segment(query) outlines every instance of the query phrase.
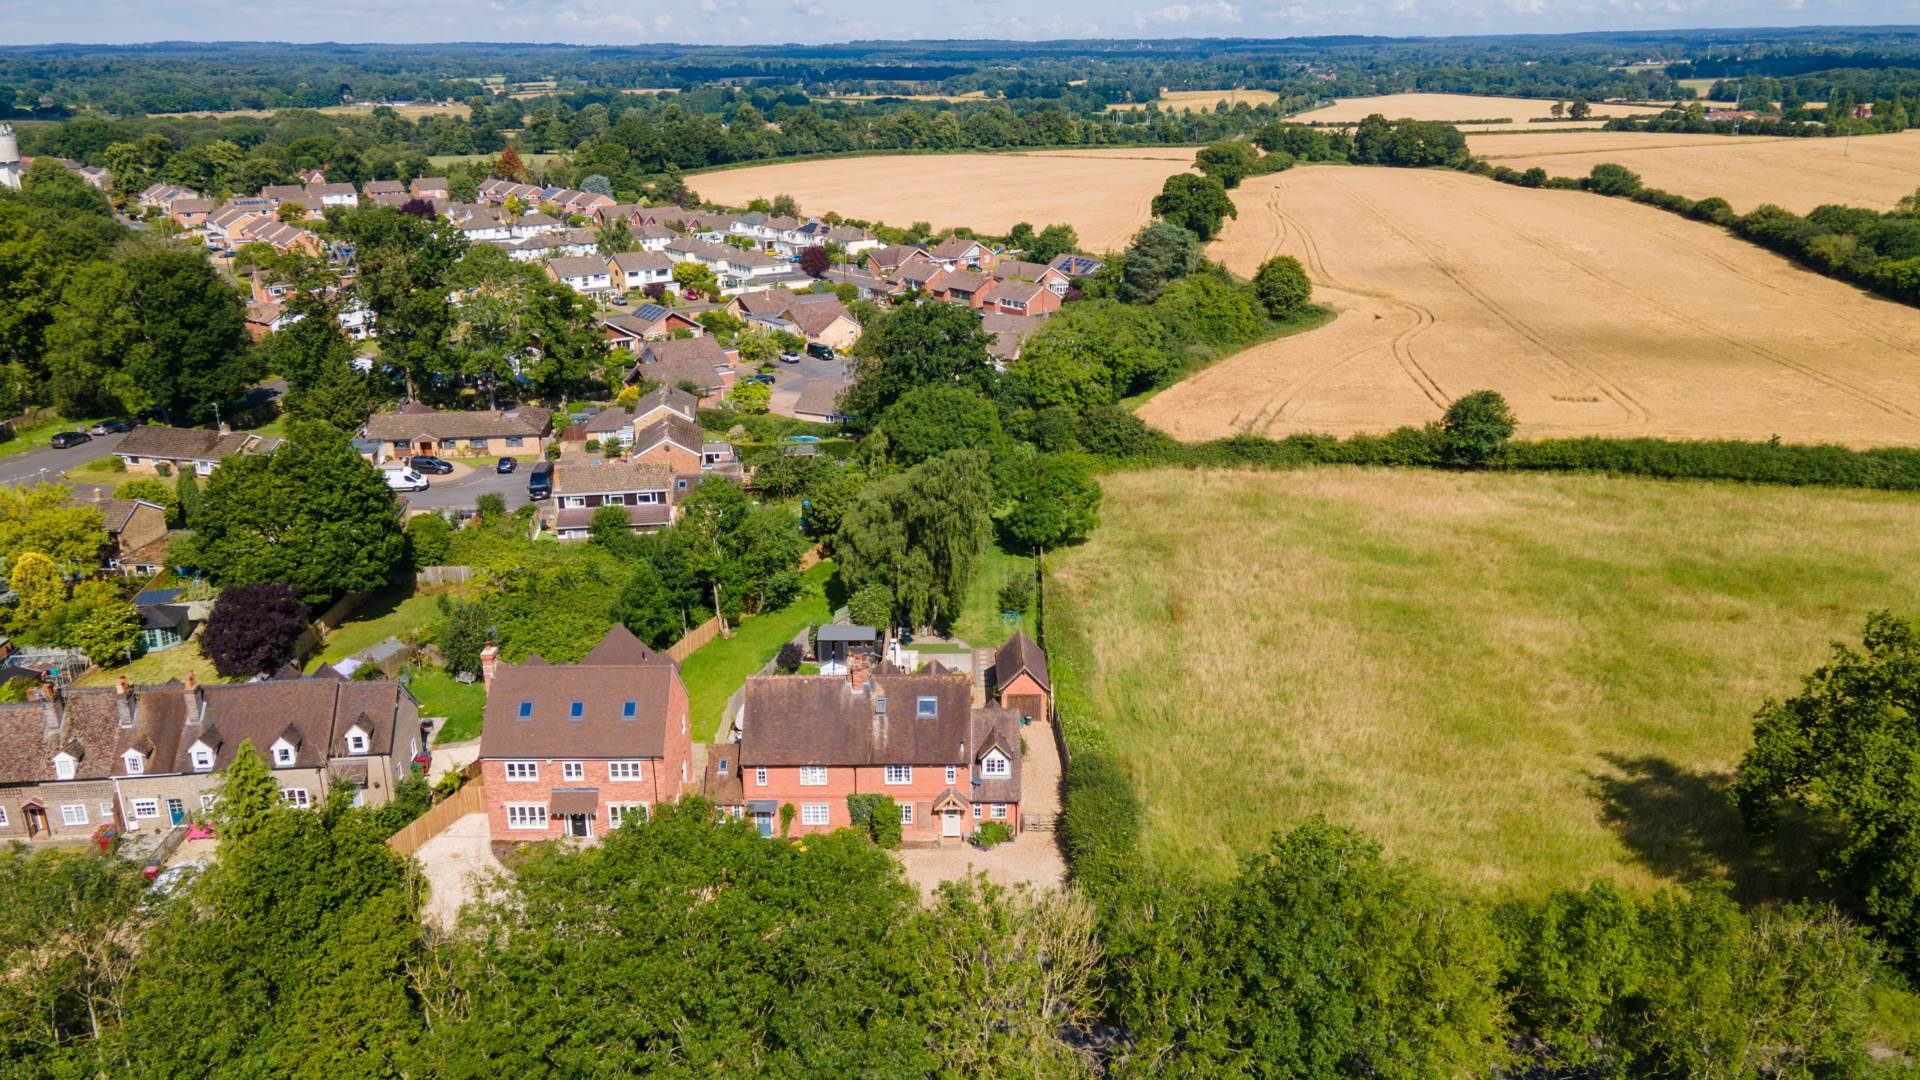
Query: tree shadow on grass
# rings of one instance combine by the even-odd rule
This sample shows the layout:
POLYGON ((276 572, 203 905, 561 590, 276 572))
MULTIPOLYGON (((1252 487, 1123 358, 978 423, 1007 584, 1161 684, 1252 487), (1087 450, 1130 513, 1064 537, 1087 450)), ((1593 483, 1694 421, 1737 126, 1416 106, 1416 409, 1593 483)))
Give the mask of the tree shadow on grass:
POLYGON ((1675 884, 1717 880, 1729 881, 1734 897, 1743 904, 1804 899, 1833 899, 1830 888, 1818 878, 1817 840, 1804 822, 1788 822, 1775 843, 1751 843, 1730 794, 1732 773, 1695 771, 1658 757, 1603 754, 1613 773, 1591 776, 1591 789, 1600 803, 1603 819, 1644 867, 1675 884))

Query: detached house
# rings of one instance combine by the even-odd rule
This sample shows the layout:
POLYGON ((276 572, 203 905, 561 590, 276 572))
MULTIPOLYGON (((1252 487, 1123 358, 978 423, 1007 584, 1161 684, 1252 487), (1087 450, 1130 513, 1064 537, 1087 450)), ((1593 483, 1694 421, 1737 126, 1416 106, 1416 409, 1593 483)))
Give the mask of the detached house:
POLYGON ((658 304, 646 303, 636 305, 627 313, 602 316, 600 320, 608 346, 637 353, 645 343, 669 338, 678 331, 698 337, 705 333, 704 326, 684 313, 674 311, 658 304))
POLYGON ((414 454, 487 456, 542 455, 552 432, 552 410, 528 406, 500 410, 449 411, 403 406, 400 410, 372 415, 361 432, 364 438, 379 445, 375 465, 393 457, 406 457, 414 454))
POLYGON ((615 253, 606 264, 612 288, 621 292, 644 288, 649 285, 658 284, 675 293, 680 290, 672 278, 673 263, 660 249, 615 253))
POLYGON ((674 521, 674 480, 670 466, 652 461, 561 461, 553 467, 553 500, 542 507, 542 523, 559 541, 587 540, 594 515, 601 507, 614 506, 625 508, 630 530, 640 532, 663 528, 674 521))
POLYGON ((1016 281, 1002 281, 996 283, 980 297, 982 310, 990 309, 1007 315, 1032 316, 1048 315, 1059 310, 1062 303, 1061 294, 1039 283, 1016 281))
POLYGON ((450 197, 448 181, 446 177, 416 177, 410 182, 408 191, 411 197, 432 200, 437 199, 444 200, 450 197))
POLYGON ((126 435, 114 451, 130 472, 154 473, 162 463, 174 471, 191 469, 201 476, 210 475, 219 462, 230 455, 242 453, 267 453, 279 445, 280 439, 243 432, 232 432, 222 425, 221 430, 187 429, 141 424, 126 435))
POLYGON ((551 665, 535 653, 519 664, 501 663, 492 644, 481 655, 487 698, 479 753, 491 836, 497 840, 538 840, 558 837, 593 838, 649 813, 651 806, 677 801, 690 779, 689 700, 676 663, 646 646, 618 624, 576 665, 551 665))
POLYGON ((994 251, 983 243, 963 237, 953 236, 932 248, 929 253, 933 259, 949 270, 958 269, 984 270, 993 268, 996 258, 994 251))
POLYGON ((738 772, 739 807, 765 835, 774 835, 783 804, 797 807, 789 834, 804 835, 850 826, 848 795, 871 793, 888 795, 898 804, 903 834, 909 841, 957 841, 988 820, 1019 828, 1021 746, 1018 715, 997 707, 973 708, 969 676, 948 672, 909 674, 852 663, 846 675, 749 677, 735 746, 714 748, 714 758, 729 756, 738 772))
POLYGON ((639 361, 628 375, 629 384, 646 378, 666 386, 679 386, 684 382, 693 383, 708 395, 719 394, 732 385, 733 375, 729 353, 710 335, 688 338, 659 340, 646 343, 639 349, 639 361))
POLYGON ((127 576, 142 576, 157 572, 158 565, 141 564, 137 556, 167 537, 166 510, 159 505, 142 499, 97 499, 79 504, 92 506, 101 511, 108 539, 101 552, 101 565, 104 572, 127 576))
POLYGON ((579 293, 592 296, 604 295, 613 289, 609 261, 593 256, 566 256, 553 259, 546 265, 546 274, 549 279, 565 285, 579 293))

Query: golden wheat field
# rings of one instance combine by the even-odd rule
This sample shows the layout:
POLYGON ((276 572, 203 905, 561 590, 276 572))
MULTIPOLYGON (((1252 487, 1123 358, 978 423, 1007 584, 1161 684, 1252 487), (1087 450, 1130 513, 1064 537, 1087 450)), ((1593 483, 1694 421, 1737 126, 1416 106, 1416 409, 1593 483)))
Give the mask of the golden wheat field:
POLYGON ((1404 93, 1341 99, 1320 108, 1297 114, 1290 119, 1312 123, 1355 123, 1376 112, 1390 119, 1406 118, 1456 123, 1463 131, 1524 131, 1534 127, 1563 128, 1598 127, 1608 117, 1659 113, 1660 107, 1592 102, 1592 119, 1583 121, 1553 120, 1551 112, 1554 100, 1437 93, 1404 93), (1507 123, 1470 123, 1465 122, 1503 120, 1507 123), (1540 125, 1530 122, 1541 117, 1540 125))
POLYGON ((1920 130, 1892 134, 1838 138, 1786 138, 1621 132, 1597 132, 1469 137, 1470 150, 1494 164, 1521 170, 1538 165, 1552 175, 1585 176, 1597 162, 1616 162, 1642 175, 1644 183, 1694 198, 1725 197, 1741 213, 1769 201, 1804 214, 1822 204, 1839 203, 1885 210, 1920 186, 1920 130))
POLYGON ((1449 400, 1486 387, 1506 395, 1528 436, 1584 435, 1767 439, 1859 445, 1920 445, 1920 312, 1804 270, 1722 230, 1633 203, 1579 192, 1523 189, 1453 172, 1319 166, 1251 180, 1233 193, 1239 213, 1208 252, 1238 274, 1249 274, 1271 254, 1292 254, 1305 262, 1318 300, 1336 307, 1339 316, 1324 328, 1253 347, 1206 368, 1141 405, 1140 416, 1180 438, 1382 431, 1435 420, 1449 400))
POLYGON ((1039 227, 1055 223, 1073 224, 1085 249, 1096 252, 1121 249, 1134 232, 1148 223, 1150 201, 1171 174, 1190 162, 1197 148, 1145 147, 1000 154, 900 155, 845 158, 751 167, 689 176, 686 182, 705 200, 739 207, 758 197, 791 194, 806 213, 838 212, 842 215, 904 227, 918 220, 938 229, 959 226, 1003 233, 1022 220, 1039 227))
MULTIPOLYGON (((1256 106, 1276 102, 1280 96, 1275 92, 1255 89, 1232 90, 1164 91, 1151 103, 1163 111, 1192 111, 1197 109, 1210 111, 1223 102, 1230 107, 1237 104, 1256 106)), ((1107 107, 1108 111, 1134 111, 1146 108, 1146 103, 1113 103, 1107 107)))
POLYGON ((1486 892, 1533 892, 1605 877, 1633 886, 1719 876, 1760 893, 1792 872, 1762 865, 1746 850, 1725 784, 1751 738, 1751 716, 1766 698, 1790 695, 1837 638, 1855 641, 1870 611, 1920 612, 1920 499, 1892 494, 1608 478, 1326 467, 1274 472, 1178 470, 1107 475, 1101 526, 1085 544, 1049 555, 1046 632, 1062 706, 1093 720, 1140 784, 1149 864, 1228 871, 1237 856, 1316 812, 1375 835, 1391 850, 1486 892))

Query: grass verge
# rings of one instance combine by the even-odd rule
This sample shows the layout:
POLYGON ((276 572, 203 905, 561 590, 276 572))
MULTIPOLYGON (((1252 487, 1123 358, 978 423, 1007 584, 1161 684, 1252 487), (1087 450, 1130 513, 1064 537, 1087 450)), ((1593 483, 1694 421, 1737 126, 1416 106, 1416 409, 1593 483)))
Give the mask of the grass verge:
POLYGON ((681 674, 689 692, 692 740, 696 742, 712 741, 718 731, 727 699, 744 684, 745 679, 774 657, 780 646, 809 626, 828 621, 832 611, 827 589, 836 567, 828 560, 802 574, 801 591, 793 602, 781 610, 743 618, 730 637, 716 639, 696 651, 681 665, 681 674))

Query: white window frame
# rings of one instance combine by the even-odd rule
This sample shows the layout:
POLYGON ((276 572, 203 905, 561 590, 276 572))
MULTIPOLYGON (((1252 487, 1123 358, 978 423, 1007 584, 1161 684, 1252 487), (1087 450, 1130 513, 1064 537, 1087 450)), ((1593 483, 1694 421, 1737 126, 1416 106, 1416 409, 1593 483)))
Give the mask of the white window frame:
POLYGON ((350 754, 361 755, 368 752, 368 737, 356 728, 348 732, 346 738, 346 745, 350 754))
POLYGON ((549 818, 547 805, 543 803, 506 803, 505 808, 509 830, 546 830, 549 826, 549 818))
POLYGON ((768 783, 768 770, 764 767, 756 767, 755 772, 755 778, 756 786, 765 787, 768 783))
POLYGON ((7 810, 4 806, 0 806, 0 828, 7 827, 10 823, 7 810))
POLYGON ((96 804, 98 816, 104 821, 111 821, 114 816, 114 804, 110 801, 101 801, 96 804))
POLYGON ((984 804, 976 803, 972 803, 972 815, 975 820, 982 820, 984 812, 984 804))
POLYGON ((297 787, 281 788, 281 796, 282 802, 295 808, 306 809, 312 805, 307 789, 297 787))
POLYGON ((947 765, 944 771, 944 782, 949 785, 957 783, 957 774, 958 770, 957 766, 947 765))
POLYGON ((84 826, 89 822, 86 805, 82 804, 62 804, 60 808, 62 824, 66 826, 84 826))
POLYGON ((639 760, 608 761, 608 778, 610 782, 641 781, 645 779, 644 770, 644 762, 639 760))
POLYGON ((209 812, 216 806, 219 800, 219 793, 204 793, 199 796, 199 801, 202 812, 209 812))
POLYGON ((135 798, 131 803, 134 818, 141 819, 158 818, 160 814, 158 798, 135 798))
POLYGON ((76 774, 77 761, 71 756, 63 752, 54 756, 53 764, 57 780, 73 780, 76 774))
POLYGON ((585 774, 584 761, 567 761, 562 763, 562 782, 585 781, 585 774))
POLYGON ((1002 803, 993 803, 991 809, 991 818, 995 820, 1005 820, 1008 816, 1008 804, 1002 803))
POLYGON ((537 761, 527 760, 509 760, 504 763, 504 774, 506 782, 537 782, 539 778, 539 765, 537 761))
POLYGON ((918 696, 916 700, 916 717, 922 719, 933 719, 938 717, 938 698, 933 696, 918 696))
POLYGON ((885 765, 883 772, 883 782, 887 785, 910 785, 913 781, 913 767, 909 765, 885 765))
POLYGON ((910 825, 914 823, 914 813, 913 804, 909 802, 904 802, 899 804, 899 809, 900 823, 903 825, 910 825))
POLYGON ((801 824, 809 826, 826 826, 830 824, 830 803, 803 803, 801 807, 801 824))
POLYGON ((982 758, 981 769, 983 777, 994 778, 1006 778, 1010 776, 1010 760, 995 749, 982 758))
POLYGON ((123 756, 123 767, 125 775, 141 775, 144 771, 144 755, 135 750, 129 750, 123 756))
POLYGON ((192 764, 195 772, 209 772, 213 769, 215 756, 211 750, 192 751, 192 764))
POLYGON ((626 823, 628 815, 637 812, 643 822, 648 815, 648 804, 640 802, 626 802, 622 803, 610 803, 608 809, 609 827, 616 828, 622 827, 626 823))
POLYGON ((825 786, 828 782, 828 768, 823 765, 800 765, 798 769, 798 783, 802 786, 825 786))
POLYGON ((273 751, 275 767, 291 767, 295 762, 295 750, 289 746, 274 746, 273 751))

